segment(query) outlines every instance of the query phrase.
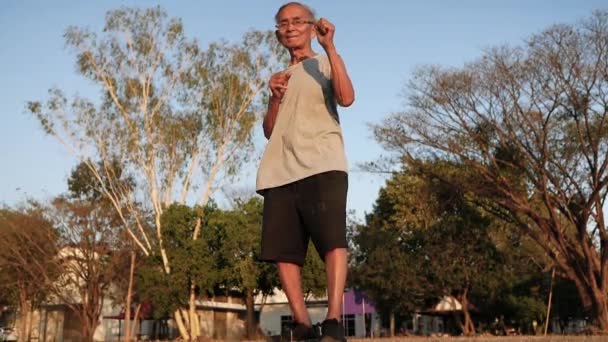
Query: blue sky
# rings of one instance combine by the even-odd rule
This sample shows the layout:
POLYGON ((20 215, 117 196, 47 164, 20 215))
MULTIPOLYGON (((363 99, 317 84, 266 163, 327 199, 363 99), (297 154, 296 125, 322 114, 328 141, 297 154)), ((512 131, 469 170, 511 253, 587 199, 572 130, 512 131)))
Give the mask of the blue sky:
MULTIPOLYGON (((326 17, 336 25, 336 44, 345 61, 356 90, 356 100, 352 107, 340 111, 348 158, 352 169, 356 164, 375 159, 382 151, 372 139, 368 125, 404 107, 403 86, 416 66, 427 64, 459 66, 480 56, 485 48, 503 44, 520 45, 529 35, 557 23, 574 23, 589 16, 594 9, 608 9, 607 1, 591 0, 474 0, 358 1, 352 0, 318 1, 306 1, 321 16, 326 17)), ((45 199, 66 191, 66 176, 77 161, 52 138, 43 135, 35 119, 23 112, 26 101, 45 99, 47 90, 52 86, 58 86, 68 93, 95 96, 97 90, 75 73, 74 57, 65 47, 62 35, 68 25, 86 26, 100 32, 107 11, 122 6, 146 7, 160 5, 172 16, 182 18, 187 36, 197 38, 203 44, 220 39, 237 40, 249 29, 272 29, 274 12, 285 1, 265 0, 167 1, 82 1, 70 0, 41 1, 1 0, 0 5, 0 166, 0 203, 12 205, 30 197, 45 199)), ((385 180, 380 177, 351 171, 348 204, 359 216, 371 209, 379 188, 385 180)), ((238 186, 253 189, 255 180, 254 165, 242 177, 238 186)), ((261 147, 265 143, 259 133, 256 144, 261 147)))

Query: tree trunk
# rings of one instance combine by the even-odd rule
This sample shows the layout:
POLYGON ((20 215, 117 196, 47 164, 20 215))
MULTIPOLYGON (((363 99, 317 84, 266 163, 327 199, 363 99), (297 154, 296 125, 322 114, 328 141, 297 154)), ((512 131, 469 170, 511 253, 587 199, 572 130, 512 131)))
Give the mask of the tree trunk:
POLYGON ((27 297, 26 292, 24 288, 20 288, 19 293, 19 317, 18 334, 18 338, 19 342, 24 342, 29 341, 29 333, 28 329, 30 325, 28 324, 28 320, 31 319, 30 313, 31 311, 31 304, 27 297))
POLYGON ((100 291, 104 291, 95 286, 88 289, 87 297, 82 304, 82 317, 84 317, 83 328, 83 340, 92 342, 94 339, 95 330, 99 324, 99 318, 100 318, 103 301, 103 297, 100 291))
POLYGON ((255 320, 254 302, 253 293, 253 289, 246 289, 246 329, 247 339, 252 340, 256 338, 256 329, 257 323, 255 320))
POLYGON ((596 324, 600 331, 604 333, 608 332, 608 304, 606 301, 606 296, 597 296, 600 298, 593 298, 594 302, 594 308, 596 320, 596 324))
POLYGON ((462 310, 464 318, 464 321, 462 325, 463 331, 464 336, 472 336, 476 334, 475 326, 474 325, 470 314, 468 300, 468 289, 465 289, 463 293, 460 297, 460 301, 462 306, 462 310))
MULTIPOLYGON (((602 278, 608 275, 601 272, 593 272, 593 265, 597 262, 592 259, 581 260, 581 264, 587 269, 591 269, 591 272, 584 272, 577 268, 577 265, 572 266, 572 262, 575 258, 571 257, 566 260, 561 260, 555 256, 551 256, 552 260, 564 273, 565 277, 573 282, 576 288, 585 310, 589 312, 595 326, 602 333, 608 333, 608 304, 607 299, 608 295, 607 290, 602 286, 597 284, 604 284, 608 281, 602 278)), ((597 260, 598 263, 603 263, 601 260, 597 260)))
MULTIPOLYGON (((562 264, 562 269, 565 273, 567 278, 573 281, 577 289, 577 291, 583 302, 583 307, 590 312, 593 320, 593 324, 599 329, 601 333, 608 333, 608 313, 607 290, 595 285, 598 283, 603 284, 605 280, 599 281, 594 274, 590 276, 581 272, 576 272, 576 270, 568 264, 562 264)), ((587 263, 591 263, 589 260, 587 263)))
POLYGON ((389 331, 390 337, 394 337, 395 335, 395 314, 392 310, 390 313, 389 322, 389 331))
POLYGON ((68 305, 69 310, 79 318, 81 323, 80 335, 81 334, 80 340, 90 342, 94 341, 94 334, 96 329, 99 324, 99 320, 101 309, 101 300, 93 298, 87 295, 81 304, 74 304, 68 305))
POLYGON ((470 313, 468 309, 463 309, 464 319, 464 328, 465 326, 464 332, 465 336, 474 336, 476 333, 475 327, 471 318, 470 313))
POLYGON ((553 267, 551 280, 550 289, 548 300, 546 318, 544 330, 544 336, 546 336, 548 332, 548 329, 550 321, 551 306, 552 304, 553 290, 555 274, 555 267, 553 267))
POLYGON ((196 285, 192 284, 190 289, 189 312, 188 311, 190 325, 189 326, 189 331, 191 340, 197 340, 200 335, 200 327, 199 318, 196 311, 196 301, 195 286, 196 285))
POLYGON ((84 324, 83 325, 83 332, 82 341, 91 342, 93 342, 93 339, 94 331, 91 326, 90 324, 86 323, 84 324))
POLYGON ((33 304, 30 308, 29 322, 27 330, 28 335, 27 336, 27 340, 30 341, 32 340, 31 335, 32 335, 34 320, 33 314, 34 308, 33 304))
POLYGON ((130 283, 129 286, 126 302, 125 305, 125 310, 124 321, 125 319, 124 328, 124 340, 125 342, 129 342, 131 339, 130 331, 131 331, 130 327, 131 323, 131 292, 130 283))
POLYGON ((182 339, 188 341, 186 340, 190 340, 190 337, 187 325, 189 325, 185 321, 187 318, 182 315, 181 309, 177 309, 174 313, 174 316, 178 330, 182 339))
POLYGON ((138 326, 141 327, 141 323, 139 317, 140 312, 142 305, 140 304, 138 304, 135 311, 133 322, 134 322, 130 332, 128 332, 130 338, 134 338, 132 339, 136 341, 139 339, 135 338, 135 333, 136 329, 138 326))
POLYGON ((28 312, 25 311, 23 307, 21 308, 20 309, 19 319, 18 332, 18 341, 21 342, 26 342, 28 341, 27 334, 28 336, 27 328, 28 326, 27 322, 28 316, 28 312))
POLYGON ((129 280, 127 292, 127 295, 125 299, 125 322, 124 329, 125 327, 124 341, 129 342, 131 339, 130 328, 131 306, 132 294, 134 274, 135 264, 135 257, 136 259, 135 251, 131 251, 130 260, 130 267, 129 280))

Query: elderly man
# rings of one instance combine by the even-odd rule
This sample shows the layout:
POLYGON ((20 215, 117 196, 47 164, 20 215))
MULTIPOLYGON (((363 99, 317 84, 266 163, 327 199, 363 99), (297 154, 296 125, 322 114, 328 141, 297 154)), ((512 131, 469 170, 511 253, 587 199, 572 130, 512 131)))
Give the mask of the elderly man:
POLYGON ((300 3, 290 2, 280 7, 275 17, 277 39, 290 52, 291 62, 287 69, 272 76, 269 82, 271 95, 263 127, 268 142, 258 170, 256 190, 264 196, 264 211, 261 260, 276 262, 283 289, 288 298, 294 321, 293 337, 297 340, 316 339, 304 301, 301 285, 301 271, 310 238, 325 263, 328 291, 328 310, 326 319, 321 323, 322 341, 345 341, 343 325, 340 321, 342 299, 347 273, 346 210, 346 197, 348 184, 347 165, 337 106, 350 106, 354 100, 354 90, 343 61, 336 49, 334 41, 335 26, 326 19, 316 20, 312 9, 300 3), (326 54, 317 54, 310 45, 315 37, 326 54))

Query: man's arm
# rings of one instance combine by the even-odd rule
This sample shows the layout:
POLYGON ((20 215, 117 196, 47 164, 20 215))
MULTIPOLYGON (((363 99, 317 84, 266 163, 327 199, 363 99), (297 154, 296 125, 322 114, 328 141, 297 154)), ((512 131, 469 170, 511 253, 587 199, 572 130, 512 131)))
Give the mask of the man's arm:
POLYGON ((317 37, 320 44, 324 49, 328 57, 331 68, 331 77, 334 94, 339 105, 345 107, 350 106, 354 101, 354 97, 355 97, 353 85, 349 77, 344 63, 337 51, 333 41, 335 30, 335 26, 327 20, 323 18, 317 22, 317 37))
POLYGON ((337 101, 340 106, 347 107, 351 105, 354 101, 354 97, 355 97, 353 85, 349 77, 344 62, 333 46, 333 48, 325 49, 331 66, 331 78, 335 96, 337 101))
POLYGON ((272 133, 276 120, 279 108, 280 103, 280 99, 273 96, 270 96, 267 112, 264 118, 263 125, 264 135, 268 140, 272 133))

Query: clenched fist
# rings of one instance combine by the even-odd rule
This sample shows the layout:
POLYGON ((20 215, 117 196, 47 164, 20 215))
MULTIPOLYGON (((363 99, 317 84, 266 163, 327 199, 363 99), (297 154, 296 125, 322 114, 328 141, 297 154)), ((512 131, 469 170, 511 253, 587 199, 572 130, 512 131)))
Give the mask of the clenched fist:
POLYGON ((317 35, 317 39, 319 43, 324 49, 329 49, 327 48, 333 47, 334 41, 335 26, 331 22, 324 18, 320 18, 315 24, 317 35))
POLYGON ((272 94, 272 97, 280 101, 283 97, 287 88, 288 81, 290 77, 290 74, 283 72, 279 72, 272 75, 269 82, 269 86, 272 94))

